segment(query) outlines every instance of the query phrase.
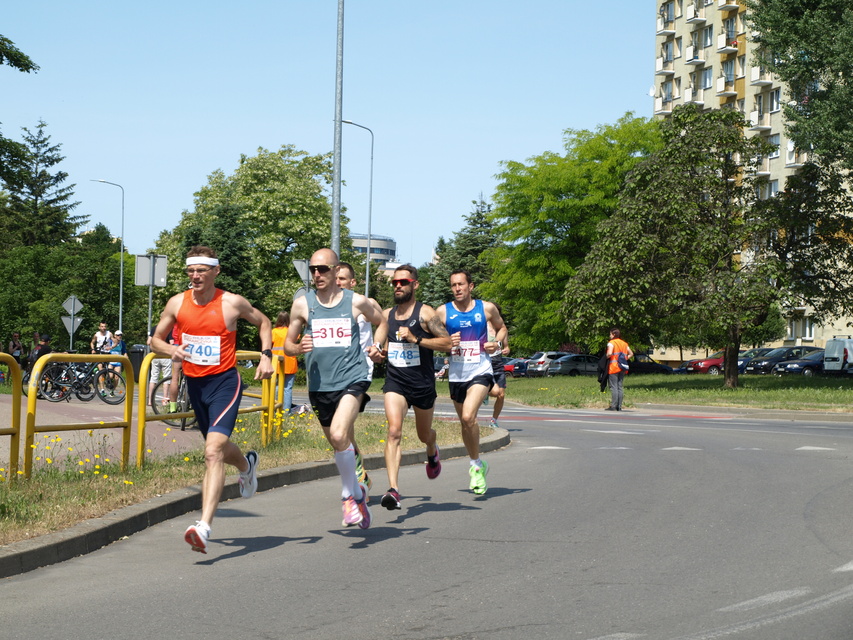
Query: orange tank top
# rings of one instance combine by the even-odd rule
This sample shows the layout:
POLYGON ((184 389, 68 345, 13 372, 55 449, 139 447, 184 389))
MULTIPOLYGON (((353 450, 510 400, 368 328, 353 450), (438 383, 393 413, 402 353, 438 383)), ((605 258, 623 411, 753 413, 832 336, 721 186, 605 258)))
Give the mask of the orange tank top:
POLYGON ((199 377, 212 375, 226 371, 236 366, 236 331, 229 331, 226 326, 222 308, 223 289, 216 289, 213 300, 205 305, 198 305, 192 300, 192 290, 185 291, 183 300, 177 315, 177 323, 181 329, 181 343, 188 354, 183 363, 183 372, 190 377, 199 377))

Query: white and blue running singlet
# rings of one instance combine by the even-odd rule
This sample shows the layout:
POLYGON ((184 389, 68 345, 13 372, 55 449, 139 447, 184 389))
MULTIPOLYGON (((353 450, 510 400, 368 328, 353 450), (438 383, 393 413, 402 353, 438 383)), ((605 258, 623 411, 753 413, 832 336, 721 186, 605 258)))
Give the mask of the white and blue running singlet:
POLYGON ((488 340, 487 321, 482 300, 477 299, 472 310, 465 312, 461 312, 449 301, 445 306, 445 323, 449 334, 460 333, 460 345, 452 350, 449 371, 449 382, 466 382, 479 375, 492 375, 491 357, 484 351, 484 345, 488 340))

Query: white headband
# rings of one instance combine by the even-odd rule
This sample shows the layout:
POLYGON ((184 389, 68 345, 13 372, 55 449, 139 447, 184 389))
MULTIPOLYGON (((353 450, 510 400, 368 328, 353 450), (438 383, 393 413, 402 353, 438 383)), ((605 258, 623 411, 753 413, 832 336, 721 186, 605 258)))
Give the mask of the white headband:
POLYGON ((194 256, 186 258, 186 266, 190 266, 196 264, 201 264, 208 265, 214 267, 219 265, 219 261, 217 258, 213 258, 202 256, 194 256))

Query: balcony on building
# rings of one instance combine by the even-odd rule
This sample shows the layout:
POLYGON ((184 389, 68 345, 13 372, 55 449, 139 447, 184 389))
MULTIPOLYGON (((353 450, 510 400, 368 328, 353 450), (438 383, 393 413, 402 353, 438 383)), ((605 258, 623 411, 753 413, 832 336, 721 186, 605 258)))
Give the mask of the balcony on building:
POLYGON ((761 113, 757 110, 751 112, 749 116, 750 124, 749 131, 767 131, 771 129, 770 116, 767 112, 761 113))
POLYGON ((661 56, 656 59, 656 69, 655 74, 667 76, 668 75, 674 75, 673 62, 672 58, 668 60, 661 56))
POLYGON ((721 54, 734 53, 738 51, 738 43, 737 39, 729 34, 718 34, 717 41, 717 52, 721 54))
POLYGON ((704 61, 703 48, 690 45, 685 48, 685 64, 692 65, 704 65, 704 61))
POLYGON ((755 86, 768 86, 773 84, 771 73, 759 67, 751 67, 750 85, 755 86))
POLYGON ((684 93, 683 100, 685 104, 691 104, 704 105, 704 89, 695 89, 691 87, 685 90, 684 93))
POLYGON ((671 98, 657 97, 655 99, 654 115, 667 115, 671 114, 672 110, 672 102, 671 98))
POLYGON ((718 0, 718 10, 723 11, 739 9, 740 7, 739 3, 735 0, 718 0))
POLYGON ((735 89, 734 77, 730 79, 722 76, 717 79, 717 96, 722 97, 729 97, 738 95, 735 89))
POLYGON ((761 177, 768 177, 771 175, 770 166, 770 159, 767 157, 760 157, 757 161, 755 175, 761 177))
POLYGON ((686 21, 689 23, 693 23, 697 24, 706 22, 705 13, 705 8, 703 4, 700 4, 701 0, 696 0, 698 1, 687 5, 685 12, 686 21))
POLYGON ((675 26, 675 21, 671 19, 667 19, 663 16, 658 15, 657 20, 657 29, 656 34, 660 36, 664 36, 673 35, 676 33, 675 26))
POLYGON ((789 141, 789 148, 786 154, 786 168, 801 168, 808 160, 808 154, 800 150, 791 147, 791 143, 789 141))

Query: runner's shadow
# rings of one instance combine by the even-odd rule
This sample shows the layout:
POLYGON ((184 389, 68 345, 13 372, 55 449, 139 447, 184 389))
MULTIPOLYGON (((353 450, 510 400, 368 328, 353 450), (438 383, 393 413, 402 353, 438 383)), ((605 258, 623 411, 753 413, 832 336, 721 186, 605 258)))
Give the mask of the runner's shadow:
POLYGON ((405 508, 391 524, 401 524, 411 518, 417 517, 426 513, 463 511, 470 510, 476 510, 480 508, 459 503, 440 503, 432 502, 431 496, 421 496, 419 497, 407 497, 403 503, 404 505, 415 499, 420 501, 419 504, 405 508))
POLYGON ((460 489, 460 493, 469 493, 475 501, 482 502, 488 500, 488 499, 529 492, 533 490, 530 488, 520 488, 494 487, 490 487, 484 495, 473 494, 470 490, 460 489))
POLYGON ((319 542, 322 538, 321 536, 314 536, 298 538, 292 538, 277 536, 262 536, 260 537, 212 540, 209 549, 214 545, 223 545, 227 547, 236 547, 233 551, 224 555, 200 561, 195 564, 209 566, 221 561, 246 555, 250 553, 272 550, 287 543, 312 544, 319 542))
POLYGON ((362 530, 357 527, 348 528, 343 530, 331 530, 329 533, 338 535, 346 539, 352 540, 351 549, 364 549, 373 544, 410 535, 416 535, 429 530, 425 527, 415 528, 397 528, 384 526, 362 530))

